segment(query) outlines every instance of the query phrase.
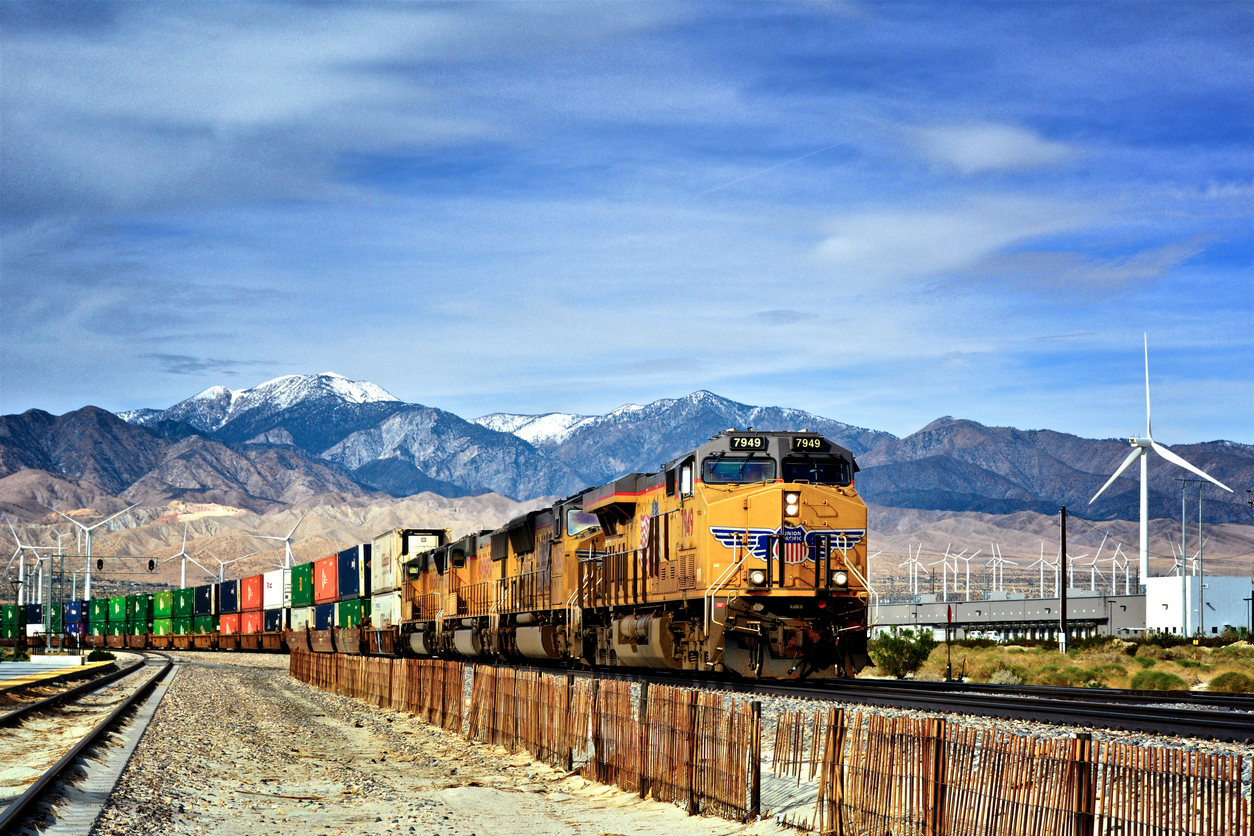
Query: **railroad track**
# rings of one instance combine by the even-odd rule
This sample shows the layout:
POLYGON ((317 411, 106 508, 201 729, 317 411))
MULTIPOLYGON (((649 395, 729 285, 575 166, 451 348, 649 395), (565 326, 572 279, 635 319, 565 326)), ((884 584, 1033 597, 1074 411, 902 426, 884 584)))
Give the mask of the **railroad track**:
POLYGON ((951 713, 1119 731, 1134 731, 1168 736, 1254 743, 1254 697, 1247 695, 1206 695, 1223 698, 1205 706, 1198 697, 1171 696, 1169 692, 1149 692, 1096 689, 979 685, 956 683, 923 683, 876 680, 837 680, 820 683, 773 681, 743 682, 707 680, 652 672, 619 673, 601 671, 576 674, 675 685, 694 685, 754 695, 856 703, 939 713, 951 713))
MULTIPOLYGON (((170 669, 172 662, 170 658, 160 654, 146 653, 144 660, 122 667, 117 671, 9 713, 0 718, 0 723, 12 726, 29 721, 57 707, 102 691, 127 676, 137 674, 139 679, 132 691, 109 710, 98 712, 100 716, 90 718, 89 727, 52 765, 36 777, 22 793, 0 810, 0 835, 14 832, 35 803, 59 783, 57 779, 87 751, 108 732, 115 729, 170 669)), ((36 740, 23 750, 20 743, 5 747, 14 752, 22 751, 24 761, 28 761, 31 748, 39 745, 36 740)), ((55 751, 59 752, 65 746, 59 743, 55 751)))

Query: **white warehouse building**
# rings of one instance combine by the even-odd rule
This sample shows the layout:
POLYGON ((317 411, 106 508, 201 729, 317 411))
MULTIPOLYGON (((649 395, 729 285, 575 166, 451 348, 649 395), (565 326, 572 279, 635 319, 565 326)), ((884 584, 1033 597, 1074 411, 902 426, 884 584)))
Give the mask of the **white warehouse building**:
POLYGON ((1249 625, 1250 615, 1252 581, 1250 577, 1224 577, 1146 577, 1146 630, 1191 636, 1200 631, 1208 636, 1219 634, 1226 630, 1249 625))

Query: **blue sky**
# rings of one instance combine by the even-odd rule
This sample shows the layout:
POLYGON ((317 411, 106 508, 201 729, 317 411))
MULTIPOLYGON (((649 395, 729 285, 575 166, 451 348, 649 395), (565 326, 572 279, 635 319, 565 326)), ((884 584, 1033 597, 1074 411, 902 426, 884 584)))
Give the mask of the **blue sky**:
POLYGON ((399 397, 472 417, 492 411, 595 413, 705 388, 746 403, 791 406, 904 436, 942 415, 1098 437, 1136 433, 1143 422, 1142 334, 1148 332, 1156 437, 1169 444, 1227 438, 1254 444, 1254 223, 1254 13, 1248 3, 252 3, 8 3, 0 4, 2 277, 0 410, 165 407, 212 384, 244 388, 282 374, 332 371, 379 384, 399 397))

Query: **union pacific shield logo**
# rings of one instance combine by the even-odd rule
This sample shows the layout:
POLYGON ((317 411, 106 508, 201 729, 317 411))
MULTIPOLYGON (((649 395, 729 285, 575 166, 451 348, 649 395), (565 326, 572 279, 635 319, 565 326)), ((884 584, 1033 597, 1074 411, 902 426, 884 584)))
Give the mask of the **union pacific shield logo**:
MULTIPOLYGON (((823 530, 811 531, 799 526, 783 526, 784 563, 789 564, 798 564, 817 559, 817 543, 822 538, 830 538, 830 546, 833 551, 849 550, 859 543, 866 537, 866 529, 823 530)), ((766 560, 769 555, 778 556, 779 551, 778 542, 781 529, 712 527, 710 534, 725 547, 731 549, 747 548, 757 559, 766 560)))

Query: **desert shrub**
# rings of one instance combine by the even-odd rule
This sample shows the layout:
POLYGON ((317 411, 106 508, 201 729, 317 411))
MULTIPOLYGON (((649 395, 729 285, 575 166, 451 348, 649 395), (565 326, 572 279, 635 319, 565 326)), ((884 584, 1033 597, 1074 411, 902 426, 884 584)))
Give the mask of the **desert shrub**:
POLYGON ((1238 672, 1231 671, 1213 678, 1208 685, 1208 690, 1213 692, 1234 693, 1245 693, 1254 692, 1254 679, 1238 672))
POLYGON ((1184 668, 1200 670, 1204 672, 1208 672, 1212 669, 1212 665, 1200 661, 1189 659, 1182 659, 1177 660, 1177 664, 1184 668))
POLYGON ((1145 670, 1137 673, 1133 678, 1130 687, 1135 690, 1173 691, 1178 690, 1188 690, 1188 684, 1179 676, 1162 671, 1150 670, 1145 670))
POLYGON ((911 629, 898 630, 894 628, 891 632, 883 632, 879 637, 868 642, 868 651, 877 668, 889 675, 900 679, 919 670, 937 644, 931 630, 921 630, 917 637, 911 629))
POLYGON ((1157 660, 1153 658, 1139 655, 1134 657, 1134 661, 1143 669, 1147 669, 1156 666, 1157 660))
POLYGON ((959 639, 952 642, 953 645, 959 647, 985 649, 998 646, 997 642, 991 639, 983 638, 959 639))
POLYGON ((1009 685, 1007 686, 1020 685, 1023 683, 1023 679, 1013 671, 1004 667, 999 667, 988 679, 988 683, 996 685, 1009 685))
POLYGON ((1216 661, 1226 661, 1246 663, 1254 663, 1254 646, 1241 641, 1216 649, 1212 653, 1212 658, 1216 661))
POLYGON ((116 658, 115 654, 103 649, 94 649, 88 654, 87 661, 89 662, 110 661, 116 658))
POLYGON ((1155 660, 1159 660, 1167 658, 1166 651, 1161 647, 1155 645, 1143 644, 1138 646, 1135 653, 1135 657, 1139 659, 1144 658, 1155 660))

